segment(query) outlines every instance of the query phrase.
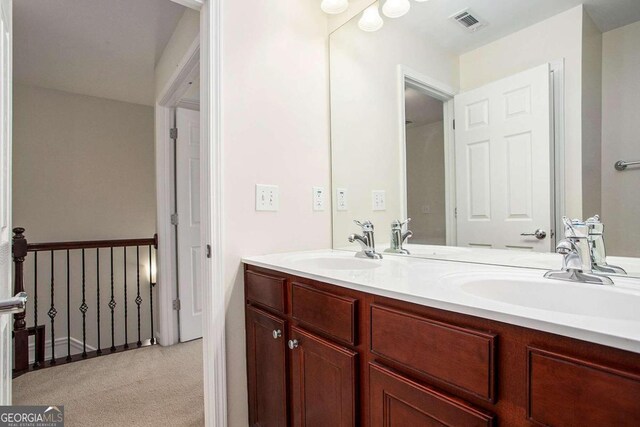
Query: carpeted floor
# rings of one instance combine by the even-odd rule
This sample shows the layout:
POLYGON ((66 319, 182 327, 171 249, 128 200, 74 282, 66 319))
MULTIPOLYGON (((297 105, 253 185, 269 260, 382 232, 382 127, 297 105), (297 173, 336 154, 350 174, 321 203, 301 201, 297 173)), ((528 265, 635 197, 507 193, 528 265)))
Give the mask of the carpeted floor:
POLYGON ((15 405, 39 404, 44 405, 64 405, 66 427, 106 426, 204 426, 202 354, 202 341, 198 340, 169 347, 153 346, 46 369, 26 374, 13 381, 13 399, 15 405))

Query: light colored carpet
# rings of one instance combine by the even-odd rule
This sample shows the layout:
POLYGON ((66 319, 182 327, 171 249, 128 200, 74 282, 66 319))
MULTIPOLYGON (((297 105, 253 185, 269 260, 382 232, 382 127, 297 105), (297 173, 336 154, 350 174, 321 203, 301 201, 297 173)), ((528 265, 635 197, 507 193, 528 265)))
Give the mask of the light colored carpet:
POLYGON ((113 354, 29 373, 14 380, 13 399, 15 405, 65 405, 65 425, 69 427, 83 426, 204 426, 202 347, 200 340, 167 347, 154 346, 113 354))

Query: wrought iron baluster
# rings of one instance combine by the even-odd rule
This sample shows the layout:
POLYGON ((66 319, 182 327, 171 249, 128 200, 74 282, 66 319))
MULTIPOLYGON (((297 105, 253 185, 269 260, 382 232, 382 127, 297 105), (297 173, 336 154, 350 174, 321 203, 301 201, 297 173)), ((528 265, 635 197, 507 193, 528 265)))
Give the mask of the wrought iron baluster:
POLYGON ((137 332, 138 336, 137 345, 139 348, 142 344, 141 339, 141 307, 142 299, 140 295, 140 247, 136 245, 136 256, 137 288, 137 295, 135 300, 137 307, 137 332))
POLYGON ((96 273, 97 295, 97 348, 96 352, 97 356, 102 354, 101 345, 101 340, 100 317, 100 267, 99 252, 99 248, 96 248, 96 273))
MULTIPOLYGON (((37 332, 38 322, 38 263, 37 258, 38 252, 34 252, 34 326, 37 332)), ((37 370, 40 366, 39 357, 40 357, 39 350, 37 343, 38 339, 36 331, 35 360, 34 358, 33 368, 37 370)))
POLYGON ((124 348, 127 349, 129 348, 128 339, 128 317, 127 284, 127 247, 125 246, 123 247, 124 253, 124 300, 124 327, 125 341, 124 348))
POLYGON ((111 311, 111 343, 110 352, 116 352, 115 341, 115 336, 114 329, 115 325, 114 320, 114 312, 116 304, 114 297, 114 284, 113 261, 113 246, 110 249, 110 267, 111 279, 110 283, 111 287, 111 298, 108 305, 111 311))
POLYGON ((66 254, 66 258, 67 288, 67 308, 66 306, 67 312, 67 354, 66 361, 68 362, 72 360, 71 355, 71 334, 70 303, 70 252, 67 248, 66 254))
POLYGON ((83 247, 82 252, 82 303, 79 309, 82 314, 82 327, 83 343, 83 347, 82 358, 87 358, 86 345, 86 312, 88 311, 88 307, 86 303, 85 284, 86 286, 85 277, 86 279, 85 272, 85 250, 83 247))
POLYGON ((152 246, 149 244, 149 279, 150 287, 149 285, 150 307, 150 318, 151 334, 150 343, 155 344, 154 326, 153 309, 153 287, 155 286, 153 274, 152 246))
POLYGON ((51 327, 51 356, 50 365, 56 365, 55 350, 55 318, 57 314, 57 311, 55 307, 54 291, 55 283, 54 251, 52 249, 50 252, 50 261, 51 265, 50 276, 51 281, 50 284, 50 297, 51 303, 50 308, 48 312, 48 316, 50 317, 51 327))

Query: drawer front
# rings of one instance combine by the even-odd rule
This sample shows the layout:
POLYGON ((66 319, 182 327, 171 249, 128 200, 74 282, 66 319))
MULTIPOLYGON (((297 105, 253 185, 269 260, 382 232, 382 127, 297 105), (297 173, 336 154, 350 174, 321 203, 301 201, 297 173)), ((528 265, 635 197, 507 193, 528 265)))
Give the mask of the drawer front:
POLYGON ((403 377, 395 372, 372 362, 369 366, 370 378, 370 419, 372 427, 406 427, 410 426, 439 427, 443 426, 472 427, 488 427, 494 425, 494 417, 490 414, 475 408, 463 401, 452 397, 403 377))
POLYGON ((640 425, 640 376, 556 353, 528 347, 528 417, 537 424, 568 427, 597 426, 635 427, 640 425))
POLYGON ((283 313, 285 312, 285 301, 286 279, 267 275, 250 271, 246 271, 245 275, 246 289, 246 298, 251 301, 265 306, 283 313))
POLYGON ((357 300, 355 299, 336 295, 315 289, 303 284, 292 283, 292 315, 295 319, 336 339, 352 345, 356 343, 355 322, 357 307, 357 300))
POLYGON ((495 351, 496 339, 495 335, 431 320, 414 314, 376 305, 371 305, 371 352, 432 378, 439 380, 483 399, 491 401, 495 401, 495 351))

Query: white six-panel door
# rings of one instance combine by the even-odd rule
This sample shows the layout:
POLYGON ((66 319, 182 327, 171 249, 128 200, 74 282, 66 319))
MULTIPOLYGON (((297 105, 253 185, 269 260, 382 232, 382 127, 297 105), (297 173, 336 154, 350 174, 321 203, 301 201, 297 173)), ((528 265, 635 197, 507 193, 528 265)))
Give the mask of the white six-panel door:
MULTIPOLYGON (((5 300, 11 297, 13 289, 11 277, 11 242, 12 236, 11 225, 11 125, 12 97, 11 93, 12 59, 12 0, 1 0, 0 5, 0 145, 0 299, 5 300)), ((11 405, 12 353, 12 333, 13 315, 0 315, 0 405, 11 405)))
POLYGON ((202 253, 200 239, 200 126, 199 111, 195 111, 179 108, 176 111, 176 123, 178 130, 178 137, 176 143, 176 191, 178 220, 177 235, 179 296, 180 302, 179 318, 180 322, 180 341, 187 341, 202 337, 202 285, 200 275, 200 269, 202 253))
POLYGON ((551 251, 551 150, 549 65, 546 64, 455 96, 456 128, 455 132, 457 221, 458 245, 463 246, 528 250, 546 252, 551 251), (521 233, 532 233, 539 229, 548 233, 545 239, 539 239, 534 236, 521 236, 521 233))

